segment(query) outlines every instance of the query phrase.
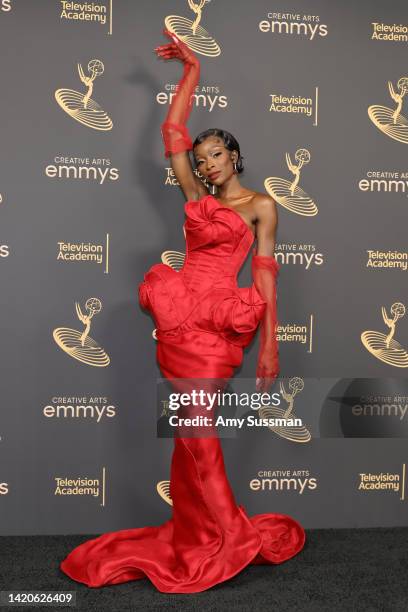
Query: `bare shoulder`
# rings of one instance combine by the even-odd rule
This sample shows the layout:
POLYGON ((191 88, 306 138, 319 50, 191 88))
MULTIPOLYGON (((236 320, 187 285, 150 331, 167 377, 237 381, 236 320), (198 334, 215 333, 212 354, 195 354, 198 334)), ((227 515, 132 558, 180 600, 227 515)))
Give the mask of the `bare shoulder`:
POLYGON ((252 202, 253 202, 254 210, 258 218, 262 219, 275 220, 276 222, 278 214, 276 202, 273 197, 267 194, 259 192, 255 192, 252 202))

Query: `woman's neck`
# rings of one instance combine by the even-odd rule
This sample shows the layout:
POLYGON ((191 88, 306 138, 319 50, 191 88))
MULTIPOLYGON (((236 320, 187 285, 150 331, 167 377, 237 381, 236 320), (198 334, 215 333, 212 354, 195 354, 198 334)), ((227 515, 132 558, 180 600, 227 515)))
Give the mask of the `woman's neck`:
POLYGON ((247 191, 240 183, 238 178, 236 174, 234 174, 219 187, 216 194, 217 198, 228 201, 241 196, 247 191))

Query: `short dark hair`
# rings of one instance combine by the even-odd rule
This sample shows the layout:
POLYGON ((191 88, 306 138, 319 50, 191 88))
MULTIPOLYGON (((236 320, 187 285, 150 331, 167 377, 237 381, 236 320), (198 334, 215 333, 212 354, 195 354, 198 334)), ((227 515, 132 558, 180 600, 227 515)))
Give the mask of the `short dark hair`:
POLYGON ((237 151, 238 157, 236 164, 238 174, 242 173, 244 169, 243 162, 244 157, 241 155, 240 148, 239 144, 235 137, 229 132, 225 130, 217 128, 210 128, 198 134, 193 143, 193 148, 202 143, 206 139, 211 136, 218 137, 222 139, 224 143, 225 148, 231 151, 237 151))

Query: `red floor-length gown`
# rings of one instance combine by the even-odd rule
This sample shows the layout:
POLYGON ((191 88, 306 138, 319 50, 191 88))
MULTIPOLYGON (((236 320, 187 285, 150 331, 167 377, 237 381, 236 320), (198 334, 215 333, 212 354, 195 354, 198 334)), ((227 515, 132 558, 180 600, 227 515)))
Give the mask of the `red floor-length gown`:
MULTIPOLYGON (((298 554, 305 545, 305 531, 297 521, 285 514, 267 513, 248 517, 243 507, 237 505, 226 474, 221 444, 217 435, 209 437, 182 437, 175 435, 171 467, 170 492, 173 504, 171 518, 162 525, 128 529, 107 533, 83 543, 70 552, 60 565, 61 570, 74 580, 92 587, 116 584, 148 577, 159 591, 169 593, 191 593, 203 591, 234 576, 249 564, 279 564, 298 554)), ((241 216, 235 211, 223 205, 213 196, 208 195, 185 203, 186 256, 183 268, 179 272, 162 263, 152 265, 139 286, 139 299, 142 306, 151 312, 157 327, 157 359, 164 377, 170 379, 229 379, 242 361, 244 348, 253 338, 265 311, 265 302, 253 284, 249 287, 237 287, 237 275, 254 241, 254 235, 241 216)))

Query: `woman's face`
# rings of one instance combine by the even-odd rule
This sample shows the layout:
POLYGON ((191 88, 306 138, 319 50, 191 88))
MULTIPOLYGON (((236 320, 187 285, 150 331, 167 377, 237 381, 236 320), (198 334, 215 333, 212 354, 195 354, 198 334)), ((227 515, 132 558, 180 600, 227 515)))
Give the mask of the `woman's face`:
POLYGON ((196 161, 196 165, 197 169, 204 178, 209 180, 213 184, 220 185, 228 179, 234 173, 233 162, 237 156, 236 152, 232 152, 225 148, 224 142, 221 138, 214 136, 210 136, 194 148, 194 154, 196 161))

